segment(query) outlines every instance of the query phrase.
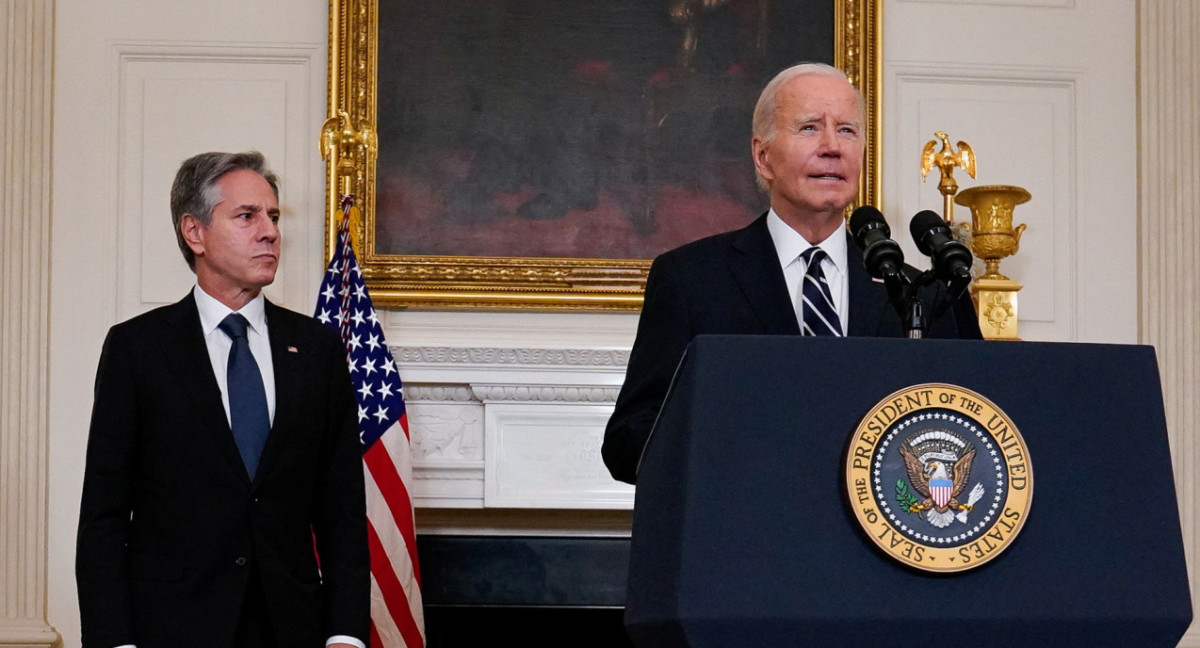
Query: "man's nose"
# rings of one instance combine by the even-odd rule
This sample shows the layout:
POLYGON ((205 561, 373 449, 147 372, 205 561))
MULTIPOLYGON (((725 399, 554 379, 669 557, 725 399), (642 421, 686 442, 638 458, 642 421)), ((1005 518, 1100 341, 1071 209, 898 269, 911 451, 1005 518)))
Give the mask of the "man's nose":
POLYGON ((818 140, 820 155, 828 157, 840 157, 841 153, 840 148, 839 150, 835 130, 827 128, 821 130, 818 140))
POLYGON ((259 230, 259 238, 262 240, 273 241, 279 237, 279 229, 277 223, 273 221, 267 216, 260 221, 259 230))

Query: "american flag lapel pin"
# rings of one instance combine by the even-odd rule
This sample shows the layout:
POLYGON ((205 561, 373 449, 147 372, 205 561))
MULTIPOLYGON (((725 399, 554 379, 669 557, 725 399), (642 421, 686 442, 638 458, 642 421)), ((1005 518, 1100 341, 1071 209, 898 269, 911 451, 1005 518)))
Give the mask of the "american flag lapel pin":
POLYGON ((298 353, 298 351, 297 347, 293 346, 287 346, 287 351, 290 353, 298 353))

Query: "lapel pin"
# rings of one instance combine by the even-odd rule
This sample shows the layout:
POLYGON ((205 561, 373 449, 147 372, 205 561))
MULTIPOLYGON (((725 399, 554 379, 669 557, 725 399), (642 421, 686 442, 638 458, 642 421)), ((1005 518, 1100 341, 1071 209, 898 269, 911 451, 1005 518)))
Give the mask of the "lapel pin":
POLYGON ((293 346, 288 346, 286 350, 290 353, 298 353, 298 351, 297 347, 293 346))

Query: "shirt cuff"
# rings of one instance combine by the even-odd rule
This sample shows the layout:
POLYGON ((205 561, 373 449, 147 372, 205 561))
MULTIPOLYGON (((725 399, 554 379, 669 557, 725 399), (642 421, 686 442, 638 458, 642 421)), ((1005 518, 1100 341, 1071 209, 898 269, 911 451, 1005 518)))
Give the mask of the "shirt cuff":
POLYGON ((361 641, 353 637, 342 635, 335 635, 328 639, 325 645, 328 646, 338 643, 343 643, 352 645, 358 648, 366 648, 366 645, 361 641))

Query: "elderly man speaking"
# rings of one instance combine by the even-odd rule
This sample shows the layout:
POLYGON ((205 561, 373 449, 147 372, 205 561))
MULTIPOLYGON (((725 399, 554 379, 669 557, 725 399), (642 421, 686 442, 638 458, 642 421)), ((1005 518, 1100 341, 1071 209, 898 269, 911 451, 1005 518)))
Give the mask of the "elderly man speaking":
MULTIPOLYGON (((604 460, 614 478, 635 484, 639 460, 680 358, 691 339, 700 334, 754 334, 901 337, 906 333, 890 306, 885 285, 872 281, 844 226, 845 212, 857 193, 865 147, 864 131, 865 113, 862 97, 838 68, 808 62, 783 70, 762 91, 753 115, 752 157, 759 183, 769 193, 770 209, 747 227, 696 241, 660 255, 652 264, 646 286, 644 304, 625 380, 606 430, 602 451, 604 460)), ((955 315, 967 311, 957 306, 930 323, 928 336, 944 338, 981 338, 976 320, 955 315)), ((921 292, 928 312, 946 299, 943 288, 931 286, 921 292)))

